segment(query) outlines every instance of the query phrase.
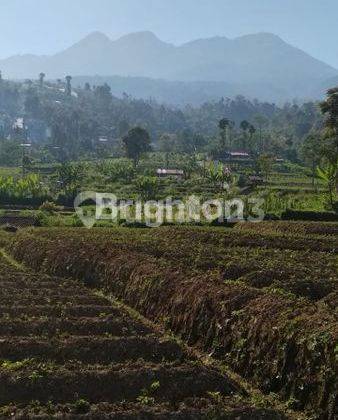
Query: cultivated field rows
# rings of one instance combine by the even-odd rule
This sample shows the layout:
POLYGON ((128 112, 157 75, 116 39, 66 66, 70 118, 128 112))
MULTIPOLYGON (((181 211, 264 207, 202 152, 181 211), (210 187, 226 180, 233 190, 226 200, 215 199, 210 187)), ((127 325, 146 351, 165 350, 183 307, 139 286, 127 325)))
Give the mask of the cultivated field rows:
POLYGON ((75 280, 66 280, 44 274, 35 274, 12 264, 0 257, 0 417, 31 418, 48 419, 54 416, 65 418, 130 419, 140 418, 155 419, 197 419, 206 417, 230 419, 282 419, 282 415, 273 410, 255 409, 246 400, 242 387, 218 371, 199 362, 172 338, 165 337, 151 326, 119 305, 99 296, 75 280))
POLYGON ((336 414, 336 345, 338 336, 337 319, 337 253, 336 224, 303 224, 299 226, 295 224, 274 226, 270 224, 250 228, 238 227, 232 230, 177 227, 167 227, 156 229, 43 229, 21 232, 7 247, 14 257, 38 271, 60 276, 77 278, 118 298, 150 319, 170 329, 188 343, 224 362, 243 377, 252 382, 267 394, 277 394, 292 407, 325 418, 333 419, 336 414))

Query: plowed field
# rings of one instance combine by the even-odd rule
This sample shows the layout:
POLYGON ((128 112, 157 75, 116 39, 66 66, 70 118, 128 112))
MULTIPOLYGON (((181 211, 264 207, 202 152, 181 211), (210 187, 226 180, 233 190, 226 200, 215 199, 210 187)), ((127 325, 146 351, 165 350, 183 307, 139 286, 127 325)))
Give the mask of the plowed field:
POLYGON ((49 419, 55 415, 63 418, 132 419, 188 419, 211 418, 238 419, 280 419, 284 417, 273 410, 257 409, 246 403, 241 387, 219 371, 203 365, 185 350, 173 339, 165 337, 130 312, 106 299, 98 296, 80 283, 41 274, 37 275, 13 266, 4 258, 0 259, 0 417, 49 419))

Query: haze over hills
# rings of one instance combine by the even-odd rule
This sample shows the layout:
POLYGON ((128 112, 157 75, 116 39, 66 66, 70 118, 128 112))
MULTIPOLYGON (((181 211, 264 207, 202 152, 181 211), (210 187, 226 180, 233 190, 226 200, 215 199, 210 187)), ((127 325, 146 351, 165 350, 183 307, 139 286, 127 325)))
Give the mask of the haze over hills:
POLYGON ((85 76, 93 81, 98 80, 92 76, 100 76, 99 80, 106 81, 112 85, 113 93, 120 93, 114 91, 114 79, 119 81, 119 90, 137 96, 151 96, 170 103, 198 102, 215 97, 232 96, 239 94, 264 100, 279 102, 297 98, 301 100, 316 99, 321 93, 321 86, 325 86, 338 75, 338 70, 314 58, 302 51, 288 44, 276 35, 265 33, 248 35, 233 39, 218 37, 197 40, 178 46, 163 42, 150 32, 133 33, 113 41, 100 32, 94 32, 69 48, 52 56, 38 56, 30 55, 14 56, 0 61, 0 68, 5 76, 13 79, 36 78, 41 71, 45 72, 48 78, 59 78, 69 74, 76 76, 85 76), (123 76, 117 79, 110 76, 123 76), (175 101, 176 94, 181 98, 175 101))

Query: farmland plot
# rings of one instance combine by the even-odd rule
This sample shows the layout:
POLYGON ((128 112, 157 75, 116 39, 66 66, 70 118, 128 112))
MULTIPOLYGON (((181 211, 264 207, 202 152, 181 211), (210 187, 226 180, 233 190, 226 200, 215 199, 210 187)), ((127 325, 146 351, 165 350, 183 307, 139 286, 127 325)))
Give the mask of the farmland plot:
POLYGON ((78 282, 25 271, 19 267, 11 265, 5 258, 0 257, 0 417, 51 419, 54 415, 69 419, 85 417, 101 419, 133 419, 137 418, 156 419, 196 419, 208 417, 230 419, 281 419, 285 417, 272 410, 256 409, 246 402, 241 387, 216 369, 206 367, 186 351, 173 338, 166 338, 138 317, 132 315, 123 307, 99 296, 78 282))
POLYGON ((259 387, 265 394, 276 394, 290 406, 317 418, 334 419, 336 415, 336 363, 338 330, 337 325, 337 252, 336 225, 300 225, 279 225, 275 230, 271 225, 254 228, 240 228, 234 230, 166 227, 152 230, 128 229, 42 229, 20 233, 8 247, 17 259, 26 263, 36 270, 60 276, 77 278, 122 300, 148 318, 164 325, 192 346, 209 354, 230 366, 236 372, 259 387))

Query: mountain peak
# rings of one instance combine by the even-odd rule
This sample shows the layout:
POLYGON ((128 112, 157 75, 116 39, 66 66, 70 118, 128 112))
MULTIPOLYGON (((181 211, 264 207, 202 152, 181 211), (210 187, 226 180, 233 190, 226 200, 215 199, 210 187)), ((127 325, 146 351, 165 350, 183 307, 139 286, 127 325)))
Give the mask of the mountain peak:
POLYGON ((198 39, 191 41, 190 41, 182 45, 184 47, 197 46, 206 45, 204 46, 216 45, 220 45, 229 42, 229 39, 223 36, 213 36, 215 37, 203 38, 198 39))
POLYGON ((249 34, 238 37, 233 40, 246 40, 244 41, 251 40, 249 39, 254 40, 258 42, 277 42, 285 44, 285 41, 277 35, 269 32, 259 32, 257 33, 249 34))
POLYGON ((153 42, 159 43, 163 43, 153 32, 149 31, 138 31, 140 32, 135 32, 125 35, 118 39, 118 41, 138 42, 155 43, 153 42))
POLYGON ((110 76, 108 75, 135 76, 191 82, 209 81, 226 83, 239 93, 246 92, 259 98, 270 98, 274 101, 284 98, 307 98, 312 91, 314 85, 338 75, 337 70, 315 59, 301 50, 283 41, 279 36, 265 32, 242 36, 238 38, 214 37, 194 41, 178 46, 162 41, 151 30, 132 33, 111 41, 105 34, 96 31, 90 34, 75 45, 53 56, 41 57, 29 56, 0 60, 0 67, 4 73, 12 78, 25 78, 34 77, 43 70, 53 79, 65 74, 110 76))
POLYGON ((78 60, 82 57, 89 54, 93 56, 98 52, 104 50, 108 49, 111 45, 112 41, 106 35, 98 31, 96 31, 91 33, 67 49, 56 54, 52 57, 62 57, 66 61, 73 60, 73 57, 78 57, 74 60, 78 60))
POLYGON ((106 35, 103 33, 99 31, 94 31, 88 35, 83 39, 79 42, 107 42, 107 41, 111 42, 110 38, 106 35))

